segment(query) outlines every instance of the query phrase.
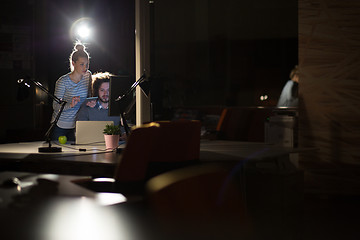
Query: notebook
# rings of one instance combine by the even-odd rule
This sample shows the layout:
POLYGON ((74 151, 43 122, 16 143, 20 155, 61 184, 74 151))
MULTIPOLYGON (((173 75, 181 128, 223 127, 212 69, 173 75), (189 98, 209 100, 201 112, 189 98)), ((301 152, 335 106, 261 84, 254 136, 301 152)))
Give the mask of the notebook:
POLYGON ((109 124, 114 124, 113 121, 77 121, 76 123, 75 136, 75 144, 79 144, 86 145, 103 143, 105 142, 104 137, 103 131, 106 125, 109 124))

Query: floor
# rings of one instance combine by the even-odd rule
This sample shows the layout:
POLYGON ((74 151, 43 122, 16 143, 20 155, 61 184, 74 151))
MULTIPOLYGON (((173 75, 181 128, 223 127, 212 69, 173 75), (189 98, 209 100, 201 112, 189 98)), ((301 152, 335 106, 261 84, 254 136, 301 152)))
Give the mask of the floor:
POLYGON ((304 222, 302 239, 306 240, 325 239, 329 240, 336 239, 360 239, 360 166, 336 166, 332 165, 314 166, 309 166, 309 164, 305 164, 304 185, 304 222))

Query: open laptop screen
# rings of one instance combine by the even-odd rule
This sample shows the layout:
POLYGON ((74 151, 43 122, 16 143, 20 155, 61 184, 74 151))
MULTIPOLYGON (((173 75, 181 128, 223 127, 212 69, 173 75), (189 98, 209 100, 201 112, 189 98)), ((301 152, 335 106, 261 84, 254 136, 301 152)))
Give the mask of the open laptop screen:
POLYGON ((77 121, 76 124, 75 137, 76 139, 75 144, 89 145, 92 144, 103 143, 105 142, 104 137, 103 131, 106 125, 109 124, 114 124, 113 121, 77 121))

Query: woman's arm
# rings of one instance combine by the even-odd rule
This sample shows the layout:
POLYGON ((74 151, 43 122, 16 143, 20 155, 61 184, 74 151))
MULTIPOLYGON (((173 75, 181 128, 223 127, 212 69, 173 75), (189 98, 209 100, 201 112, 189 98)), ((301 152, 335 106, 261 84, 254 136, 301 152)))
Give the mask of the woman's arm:
MULTIPOLYGON (((64 100, 64 98, 66 90, 66 85, 64 79, 64 77, 60 77, 56 82, 55 84, 55 88, 54 95, 58 98, 62 100, 64 100)), ((54 100, 53 102, 53 106, 54 112, 58 112, 60 109, 60 104, 58 103, 54 100)), ((63 110, 64 111, 65 111, 72 107, 72 105, 71 107, 72 102, 67 102, 63 110)))

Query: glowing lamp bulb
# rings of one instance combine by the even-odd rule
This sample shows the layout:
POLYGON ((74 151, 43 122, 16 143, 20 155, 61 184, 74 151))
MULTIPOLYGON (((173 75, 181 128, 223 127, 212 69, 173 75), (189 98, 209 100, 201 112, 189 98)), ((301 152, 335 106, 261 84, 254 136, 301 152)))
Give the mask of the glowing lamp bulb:
POLYGON ((85 38, 89 36, 90 36, 91 31, 89 30, 91 29, 86 26, 80 26, 77 31, 77 32, 80 37, 85 38))

